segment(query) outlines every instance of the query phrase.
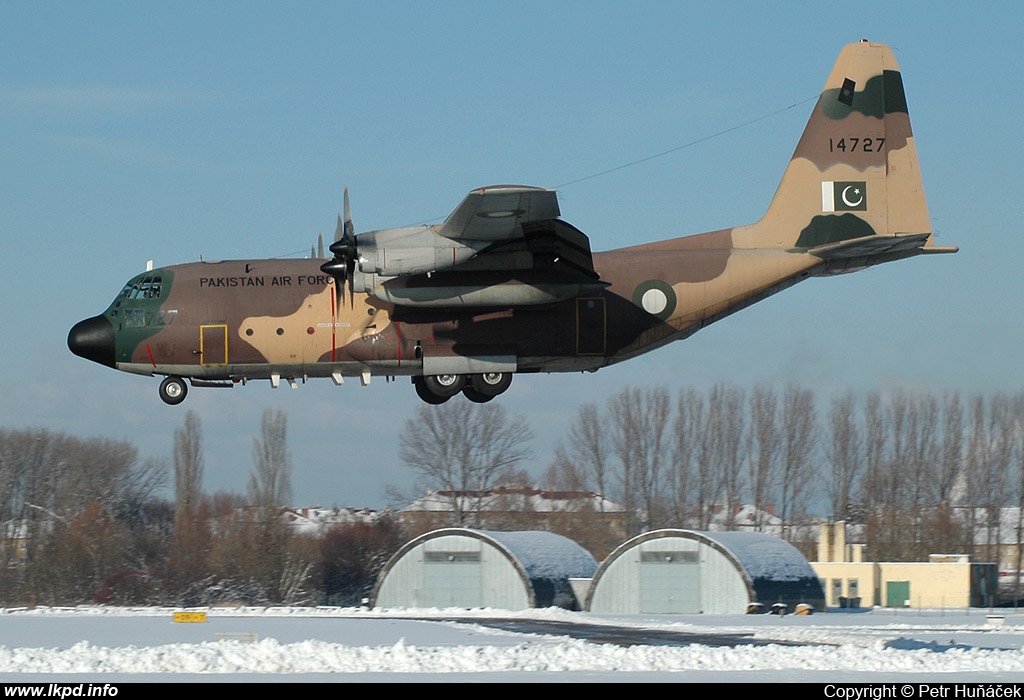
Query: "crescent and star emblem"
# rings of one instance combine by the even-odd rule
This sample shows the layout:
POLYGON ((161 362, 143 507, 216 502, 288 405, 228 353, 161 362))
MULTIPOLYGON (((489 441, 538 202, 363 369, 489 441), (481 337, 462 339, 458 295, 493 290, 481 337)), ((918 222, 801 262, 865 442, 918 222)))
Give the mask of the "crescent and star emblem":
POLYGON ((841 197, 844 204, 849 207, 856 207, 863 203, 863 196, 859 188, 854 187, 853 185, 849 185, 842 190, 841 197), (851 201, 848 196, 849 190, 853 190, 853 194, 857 196, 856 201, 851 201))

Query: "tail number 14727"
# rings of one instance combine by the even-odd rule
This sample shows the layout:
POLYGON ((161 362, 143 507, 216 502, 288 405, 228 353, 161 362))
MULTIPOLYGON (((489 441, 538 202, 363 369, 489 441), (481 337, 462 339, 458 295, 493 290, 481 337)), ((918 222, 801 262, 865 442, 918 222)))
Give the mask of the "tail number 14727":
POLYGON ((861 137, 844 137, 837 140, 833 138, 829 138, 829 152, 833 152, 838 151, 846 153, 859 152, 882 152, 884 146, 885 138, 861 137))

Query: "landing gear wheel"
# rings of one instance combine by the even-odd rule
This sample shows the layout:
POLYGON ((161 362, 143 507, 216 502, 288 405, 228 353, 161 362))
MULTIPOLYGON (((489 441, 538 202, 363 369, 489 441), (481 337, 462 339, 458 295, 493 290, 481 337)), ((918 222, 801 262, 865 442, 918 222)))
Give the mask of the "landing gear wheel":
POLYGON ((470 400, 476 403, 485 403, 496 397, 493 395, 485 394, 478 391, 471 385, 467 384, 463 389, 463 395, 470 400))
POLYGON ((420 399, 429 404, 434 405, 441 405, 451 397, 447 396, 439 396, 431 392, 429 388, 425 385, 424 377, 420 376, 413 376, 412 381, 416 392, 420 399))
POLYGON ((425 388, 431 393, 439 397, 450 398, 461 392, 466 383, 466 379, 464 375, 454 374, 446 374, 442 375, 427 375, 422 378, 425 388))
POLYGON ((476 393, 487 396, 492 397, 499 395, 508 389, 511 383, 513 374, 510 372, 488 372, 484 373, 471 375, 469 379, 469 385, 476 393))
POLYGON ((176 405, 181 403, 186 397, 188 391, 186 382, 183 378, 175 376, 167 376, 161 383, 159 389, 160 398, 166 403, 170 405, 176 405))

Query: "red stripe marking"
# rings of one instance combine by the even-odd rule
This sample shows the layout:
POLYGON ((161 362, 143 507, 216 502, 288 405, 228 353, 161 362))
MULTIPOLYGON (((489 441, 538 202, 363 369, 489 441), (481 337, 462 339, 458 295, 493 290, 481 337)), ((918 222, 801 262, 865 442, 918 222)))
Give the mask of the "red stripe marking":
POLYGON ((331 299, 332 311, 332 338, 331 359, 332 363, 336 361, 336 311, 337 289, 337 285, 341 283, 336 279, 334 283, 335 287, 332 291, 331 299))
POLYGON ((147 353, 152 364, 155 369, 157 366, 149 344, 147 344, 146 347, 147 353))

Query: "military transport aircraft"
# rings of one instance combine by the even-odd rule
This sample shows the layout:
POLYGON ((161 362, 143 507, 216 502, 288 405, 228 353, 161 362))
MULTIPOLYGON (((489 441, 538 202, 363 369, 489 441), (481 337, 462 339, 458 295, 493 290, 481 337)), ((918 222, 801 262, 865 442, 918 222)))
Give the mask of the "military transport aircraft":
POLYGON ((561 218, 554 189, 503 185, 472 190, 443 224, 354 233, 347 193, 329 258, 291 259, 268 259, 189 263, 148 270, 131 279, 103 314, 79 322, 69 331, 68 346, 77 355, 129 373, 164 376, 159 393, 168 404, 180 404, 191 386, 226 386, 267 378, 275 386, 324 376, 341 385, 345 377, 410 376, 420 399, 437 405, 460 393, 477 403, 489 400, 508 389, 514 373, 591 371, 649 352, 809 277, 843 273, 920 254, 956 252, 934 244, 901 76, 889 47, 864 41, 843 48, 764 218, 755 224, 592 254, 587 236, 561 218))

